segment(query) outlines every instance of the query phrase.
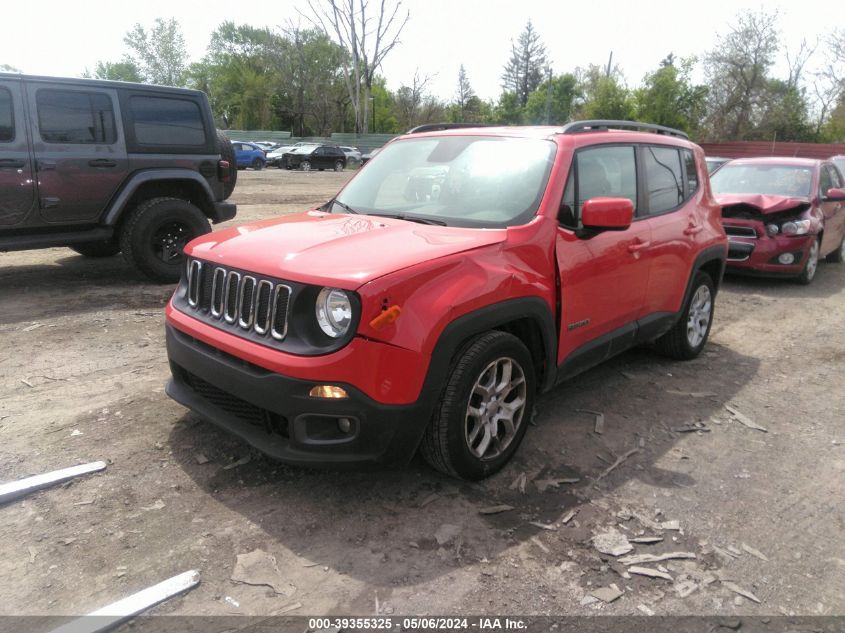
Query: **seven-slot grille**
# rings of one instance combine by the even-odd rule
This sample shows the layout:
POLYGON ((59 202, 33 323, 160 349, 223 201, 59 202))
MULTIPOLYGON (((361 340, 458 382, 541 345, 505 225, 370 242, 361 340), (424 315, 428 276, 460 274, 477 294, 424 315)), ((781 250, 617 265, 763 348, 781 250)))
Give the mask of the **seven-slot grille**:
POLYGON ((252 331, 261 336, 269 335, 276 340, 284 339, 287 332, 288 306, 291 288, 284 284, 197 260, 192 258, 187 264, 187 303, 190 308, 207 313, 210 317, 247 331, 252 331))

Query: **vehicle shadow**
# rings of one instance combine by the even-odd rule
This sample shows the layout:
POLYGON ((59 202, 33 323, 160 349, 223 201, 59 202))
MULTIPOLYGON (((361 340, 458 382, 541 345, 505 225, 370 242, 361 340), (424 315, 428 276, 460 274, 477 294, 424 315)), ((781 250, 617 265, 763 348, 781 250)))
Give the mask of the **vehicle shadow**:
MULTIPOLYGON (((685 363, 673 362, 647 349, 633 350, 571 380, 540 399, 534 420, 513 462, 495 476, 478 483, 462 482, 440 475, 417 458, 406 468, 371 472, 330 472, 285 467, 268 459, 212 425, 187 414, 172 428, 169 443, 175 462, 214 500, 260 528, 259 546, 280 556, 286 550, 316 564, 378 587, 404 587, 443 575, 455 568, 490 560, 517 543, 547 535, 548 559, 567 560, 577 547, 594 558, 594 551, 586 546, 597 525, 607 524, 616 515, 599 499, 635 478, 659 488, 677 489, 695 487, 695 480, 681 470, 668 470, 658 464, 683 436, 677 427, 698 422, 717 433, 713 418, 726 415, 724 407, 757 372, 759 361, 711 343, 701 358, 685 363), (601 411, 605 419, 603 432, 596 432, 594 414, 577 410, 601 411), (483 509, 503 505, 513 508, 497 514, 482 514, 483 509), (578 479, 576 484, 547 482, 561 479, 578 479), (198 453, 211 460, 209 464, 197 464, 198 453), (231 466, 249 455, 249 463, 231 466), (555 532, 545 532, 543 526, 554 526, 555 532), (578 517, 563 523, 575 511, 578 517)), ((697 547, 693 537, 686 534, 669 547, 697 547)))
POLYGON ((738 292, 762 292, 771 297, 800 298, 812 299, 828 297, 835 294, 841 290, 845 284, 845 264, 830 263, 821 261, 815 277, 811 285, 801 285, 792 279, 761 277, 727 273, 724 278, 725 287, 738 292))
POLYGON ((91 313, 109 309, 134 309, 161 310, 173 291, 173 285, 159 285, 151 283, 134 270, 121 256, 93 259, 74 254, 59 257, 51 264, 37 264, 5 265, 14 254, 3 254, 0 260, 0 323, 28 322, 51 318, 59 314, 64 317, 79 314, 91 313), (135 288, 128 292, 127 287, 135 288))

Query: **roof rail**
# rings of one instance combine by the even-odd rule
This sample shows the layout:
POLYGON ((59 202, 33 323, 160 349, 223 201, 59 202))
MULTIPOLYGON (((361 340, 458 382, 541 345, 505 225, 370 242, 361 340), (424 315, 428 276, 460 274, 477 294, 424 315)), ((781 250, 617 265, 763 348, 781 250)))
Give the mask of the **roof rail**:
POLYGON ((660 125, 633 121, 615 120, 585 120, 581 121, 576 121, 566 124, 560 129, 559 133, 564 134, 571 134, 583 132, 606 131, 612 128, 619 129, 628 129, 648 131, 659 134, 674 136, 685 139, 689 138, 685 132, 672 128, 660 125))
POLYGON ((496 126, 495 124, 479 123, 432 123, 417 126, 407 131, 406 134, 411 134, 436 131, 440 131, 454 129, 488 127, 496 126))

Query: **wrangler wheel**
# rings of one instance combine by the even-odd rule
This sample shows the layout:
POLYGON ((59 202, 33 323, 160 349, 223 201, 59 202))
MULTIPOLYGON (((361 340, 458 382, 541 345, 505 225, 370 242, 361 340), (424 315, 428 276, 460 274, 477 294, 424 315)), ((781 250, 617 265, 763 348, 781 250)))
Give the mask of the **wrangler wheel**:
POLYGON ((441 400, 427 429, 421 447, 422 456, 435 468, 449 475, 472 480, 484 478, 500 470, 512 457, 524 437, 536 394, 534 367, 530 352, 519 339, 505 332, 491 331, 469 341, 457 355, 450 370, 441 400))

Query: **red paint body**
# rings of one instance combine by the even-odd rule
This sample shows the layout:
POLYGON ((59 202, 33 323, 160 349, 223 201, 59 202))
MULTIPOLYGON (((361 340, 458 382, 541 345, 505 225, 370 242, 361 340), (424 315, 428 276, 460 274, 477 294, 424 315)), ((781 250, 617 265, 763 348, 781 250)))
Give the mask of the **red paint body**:
POLYGON ((568 135, 556 134, 556 128, 484 128, 437 132, 432 135, 530 136, 552 140, 557 147, 551 174, 535 218, 524 225, 501 229, 477 229, 431 226, 377 216, 328 214, 312 211, 216 232, 193 241, 185 251, 188 256, 280 279, 354 291, 360 297, 361 313, 355 337, 341 350, 320 356, 297 356, 246 340, 202 323, 169 305, 167 312, 168 323, 180 331, 261 368, 293 378, 351 384, 380 404, 411 404, 418 399, 435 345, 446 327, 461 316, 512 298, 538 297, 552 316, 559 332, 555 357, 558 365, 581 346, 645 315, 680 311, 695 259, 705 248, 726 246, 719 208, 711 193, 702 151, 687 141, 669 136, 617 131, 568 135), (584 239, 558 223, 558 212, 574 154, 579 148, 607 143, 657 144, 693 150, 699 187, 686 204, 668 214, 635 218, 626 230, 609 231, 584 239), (388 305, 401 308, 401 317, 377 330, 369 325, 388 305), (566 325, 584 321, 588 324, 568 332, 566 325))
POLYGON ((826 167, 837 169, 828 161, 798 158, 754 158, 733 161, 730 165, 791 166, 806 167, 812 169, 812 180, 809 197, 798 197, 745 193, 741 194, 729 193, 716 195, 716 199, 723 209, 723 223, 733 247, 728 259, 728 269, 740 272, 754 272, 776 275, 798 275, 804 269, 812 244, 821 235, 819 258, 824 257, 839 248, 845 238, 845 205, 842 200, 825 200, 830 193, 836 198, 844 197, 840 189, 832 188, 821 192, 821 170, 826 167), (766 226, 790 220, 810 220, 810 229, 806 235, 771 234, 766 226), (776 258, 783 253, 795 253, 796 262, 786 265, 778 263, 776 258), (750 252, 737 250, 737 246, 754 249, 750 252), (739 210, 741 217, 733 217, 739 210))

